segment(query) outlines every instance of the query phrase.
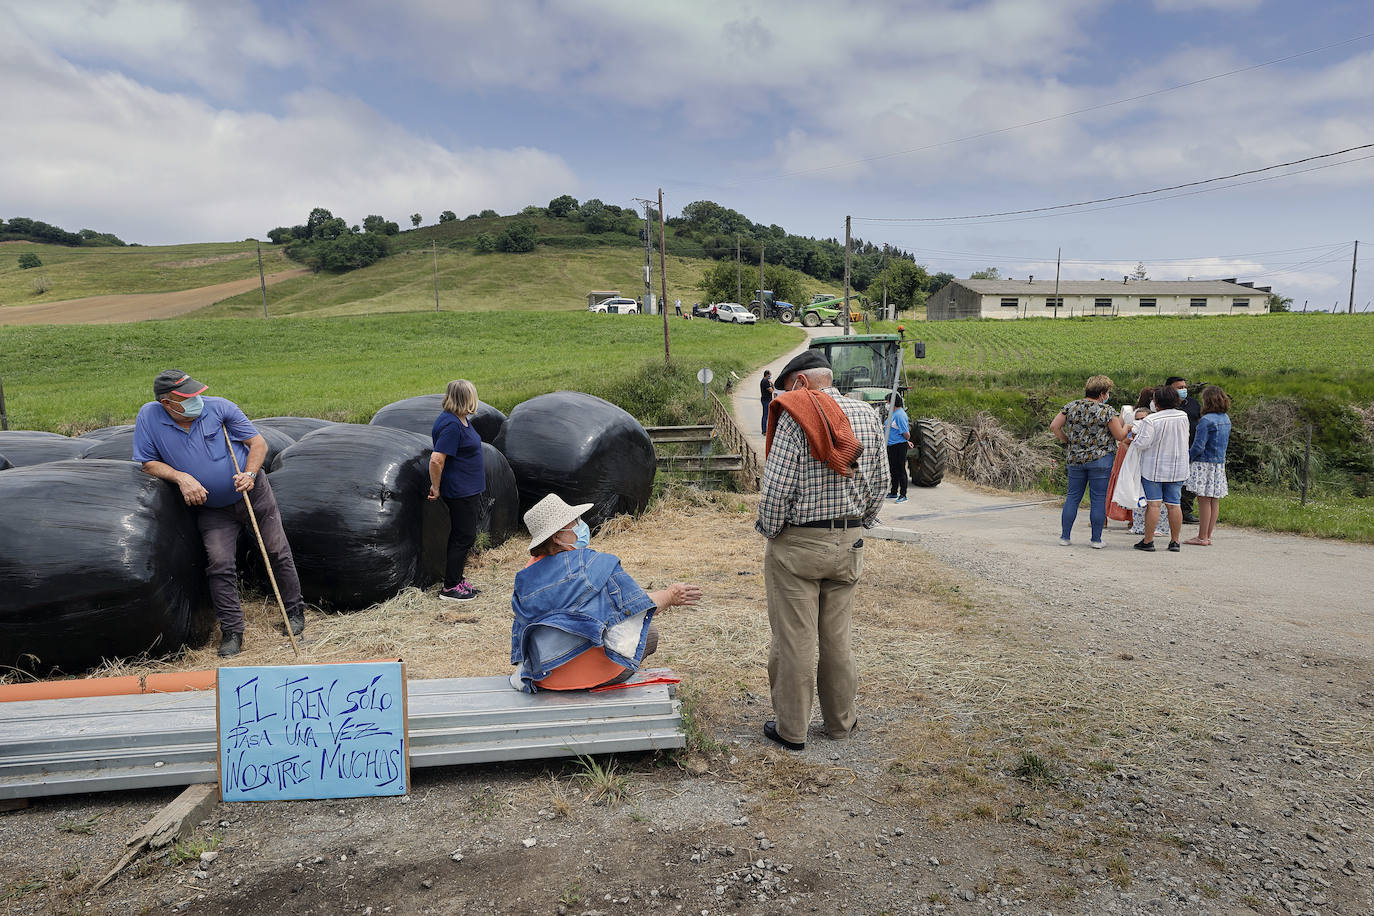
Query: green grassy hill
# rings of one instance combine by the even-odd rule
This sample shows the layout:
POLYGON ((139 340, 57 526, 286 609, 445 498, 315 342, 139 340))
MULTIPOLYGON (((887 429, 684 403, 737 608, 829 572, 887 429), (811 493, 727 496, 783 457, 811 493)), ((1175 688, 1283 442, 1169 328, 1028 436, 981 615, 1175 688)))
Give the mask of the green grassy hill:
MULTIPOLYGON (((438 246, 437 253, 440 310, 447 311, 533 310, 542 311, 586 310, 586 294, 593 290, 616 290, 632 298, 643 295, 643 248, 605 246, 589 249, 541 247, 532 252, 479 254, 469 249, 438 246)), ((315 317, 434 310, 434 258, 428 247, 409 247, 366 268, 341 274, 318 273, 285 281, 268 290, 269 314, 315 317)), ((698 287, 709 261, 669 256, 667 268, 669 299, 680 295, 686 305, 702 297, 698 287)), ((261 316, 261 294, 256 291, 223 301, 196 314, 203 317, 261 316)), ((661 290, 656 255, 654 295, 661 290)), ((444 226, 464 226, 464 222, 450 222, 444 226)))
MULTIPOLYGON (((0 306, 24 305, 101 295, 164 292, 184 290, 257 276, 256 244, 252 242, 207 243, 170 246, 92 247, 72 247, 24 242, 0 243, 0 306), (17 267, 20 254, 34 252, 43 261, 42 267, 26 269, 17 267), (44 281, 47 292, 35 293, 35 281, 44 281)), ((264 270, 270 273, 295 267, 276 246, 263 245, 264 270)))

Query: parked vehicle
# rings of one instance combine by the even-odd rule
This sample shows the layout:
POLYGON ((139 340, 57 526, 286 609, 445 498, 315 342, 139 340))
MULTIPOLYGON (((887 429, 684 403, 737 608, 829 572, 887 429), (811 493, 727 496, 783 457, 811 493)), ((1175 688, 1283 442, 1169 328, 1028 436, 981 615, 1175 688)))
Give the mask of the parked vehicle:
POLYGON ((589 311, 598 314, 638 314, 638 303, 633 299, 618 297, 614 297, 602 301, 590 307, 589 311))
POLYGON ((691 312, 693 318, 709 318, 711 314, 711 305, 698 302, 693 304, 691 312))
POLYGON ((782 300, 776 300, 772 290, 754 290, 755 297, 752 301, 749 310, 758 319, 770 318, 775 319, 783 323, 791 323, 795 317, 795 309, 792 304, 782 300))
POLYGON ((758 318, 749 310, 737 303, 717 303, 716 310, 716 317, 718 321, 742 324, 755 324, 758 318))

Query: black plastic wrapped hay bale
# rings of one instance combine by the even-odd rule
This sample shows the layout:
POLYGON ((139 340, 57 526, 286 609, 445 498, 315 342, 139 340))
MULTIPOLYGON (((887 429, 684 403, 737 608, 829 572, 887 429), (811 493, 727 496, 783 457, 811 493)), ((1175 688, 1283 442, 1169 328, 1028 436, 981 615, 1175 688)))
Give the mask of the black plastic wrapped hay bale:
POLYGON ((8 460, 3 454, 0 454, 0 471, 9 469, 12 466, 8 460))
POLYGON ((252 420, 253 425, 261 431, 268 428, 278 430, 284 433, 293 440, 297 441, 309 433, 321 428, 337 424, 333 421, 308 417, 278 416, 252 420))
POLYGON ((518 482, 522 513, 551 492, 572 504, 593 503, 593 508, 583 517, 594 528, 617 514, 643 512, 650 498, 657 465, 652 441, 643 426, 623 409, 601 398, 579 392, 561 391, 535 397, 514 407, 496 444, 507 458, 518 482))
MULTIPOLYGON (((414 396, 382 407, 371 420, 369 424, 406 430, 430 437, 434 423, 442 409, 444 394, 414 396)), ((479 400, 477 412, 470 417, 470 423, 484 442, 494 443, 497 438, 506 419, 505 413, 479 400)))
POLYGON ((166 653, 204 637, 212 623, 205 595, 203 548, 195 523, 177 488, 150 476, 128 462, 69 460, 10 470, 0 480, 0 604, 0 665, 21 667, 46 673, 56 667, 72 673, 96 665, 103 659, 134 656, 146 651, 166 653))
POLYGON ((86 439, 99 440, 107 438, 112 435, 126 431, 130 431, 134 428, 132 424, 120 425, 103 427, 87 431, 81 434, 80 438, 86 439))
POLYGON ((352 424, 333 424, 310 433, 279 455, 271 479, 306 601, 334 610, 356 610, 383 601, 419 579, 423 512, 429 485, 427 444, 422 437, 400 430, 352 424))
MULTIPOLYGON (((127 427, 107 434, 94 442, 82 457, 89 459, 97 459, 132 460, 132 448, 134 436, 134 427, 127 427)), ((293 444, 295 440, 282 431, 268 428, 260 428, 259 432, 264 438, 268 446, 268 452, 263 463, 263 468, 267 469, 276 454, 293 444)))
POLYGON ((93 446, 95 440, 72 438, 54 433, 38 431, 11 430, 0 432, 0 451, 15 468, 80 458, 93 446))
MULTIPOLYGON (((486 489, 477 523, 478 543, 486 548, 499 546, 518 532, 520 525, 519 493, 514 474, 503 454, 491 444, 483 443, 482 448, 486 489)), ((425 510, 421 577, 416 584, 424 586, 442 579, 445 569, 450 518, 446 503, 441 499, 427 505, 425 510)))

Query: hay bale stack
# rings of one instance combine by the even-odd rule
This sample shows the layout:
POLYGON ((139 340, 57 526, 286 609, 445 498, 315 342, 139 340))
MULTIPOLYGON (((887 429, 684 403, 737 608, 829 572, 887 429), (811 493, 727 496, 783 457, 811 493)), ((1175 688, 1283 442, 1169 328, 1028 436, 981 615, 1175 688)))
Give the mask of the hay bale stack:
POLYGON ((293 552, 306 601, 334 610, 357 610, 385 600, 421 579, 422 521, 429 486, 427 442, 422 437, 401 430, 353 424, 336 424, 313 431, 281 453, 272 471, 272 485, 280 507, 283 525, 293 552))
POLYGON ((45 673, 57 667, 73 673, 100 663, 102 659, 171 652, 209 632, 210 615, 203 601, 205 586, 203 551, 196 525, 177 488, 148 475, 126 461, 68 460, 15 469, 0 475, 0 599, 0 665, 22 667, 45 673))
MULTIPOLYGON (((442 410, 444 394, 432 394, 407 398, 387 405, 380 409, 370 422, 371 425, 402 429, 429 437, 436 419, 442 410)), ((471 416, 470 422, 483 442, 494 443, 507 419, 504 413, 480 400, 477 412, 471 416)))
POLYGON ((652 493, 656 462, 652 441, 643 426, 623 409, 603 399, 580 392, 562 391, 535 397, 514 407, 496 444, 508 460, 519 487, 522 513, 551 492, 572 504, 593 503, 593 508, 583 517, 594 528, 618 514, 638 514, 646 508, 652 493))
POLYGON ((12 467, 24 467, 46 463, 81 458, 93 445, 95 440, 70 438, 56 433, 39 431, 12 430, 0 432, 0 454, 4 454, 12 467))

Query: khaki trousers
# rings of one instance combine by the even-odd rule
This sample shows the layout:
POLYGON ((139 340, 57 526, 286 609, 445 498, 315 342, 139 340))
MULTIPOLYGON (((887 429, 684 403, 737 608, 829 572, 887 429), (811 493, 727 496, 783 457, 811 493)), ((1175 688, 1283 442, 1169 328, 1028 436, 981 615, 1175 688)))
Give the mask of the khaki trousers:
POLYGON ((765 546, 764 570, 771 638, 768 668, 772 704, 779 736, 789 741, 805 742, 817 689, 826 730, 833 739, 846 737, 856 721, 855 701, 857 678, 850 640, 851 609, 854 590, 863 568, 862 528, 826 529, 787 526, 765 546))

